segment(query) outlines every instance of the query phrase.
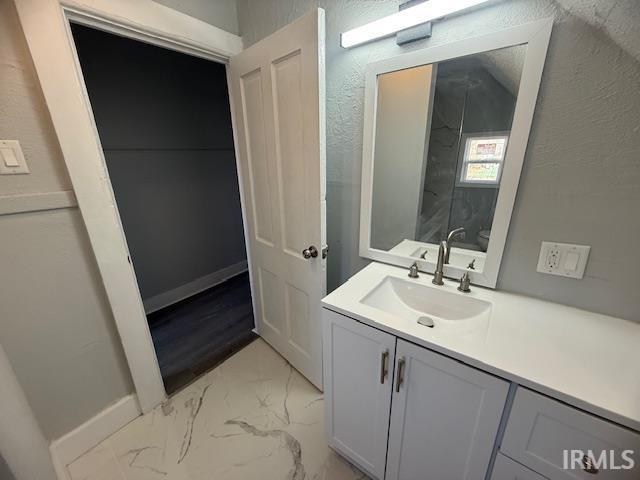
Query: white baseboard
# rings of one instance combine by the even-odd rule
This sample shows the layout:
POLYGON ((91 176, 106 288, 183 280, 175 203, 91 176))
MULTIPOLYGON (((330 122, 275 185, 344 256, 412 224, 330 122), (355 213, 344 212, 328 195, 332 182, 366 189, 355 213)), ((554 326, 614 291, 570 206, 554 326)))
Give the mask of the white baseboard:
POLYGON ((136 396, 132 394, 121 399, 69 433, 51 443, 50 450, 52 458, 59 480, 70 480, 67 468, 68 465, 140 415, 141 411, 136 396))
POLYGON ((248 268, 246 259, 244 260, 207 275, 168 291, 147 299, 143 301, 146 315, 175 303, 221 283, 241 273, 245 272, 248 268))

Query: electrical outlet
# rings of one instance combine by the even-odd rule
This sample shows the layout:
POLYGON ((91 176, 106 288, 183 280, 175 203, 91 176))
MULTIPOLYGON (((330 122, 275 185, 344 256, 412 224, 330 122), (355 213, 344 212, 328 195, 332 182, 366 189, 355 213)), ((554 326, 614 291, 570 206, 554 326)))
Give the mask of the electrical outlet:
POLYGON ((560 258, 561 254, 560 255, 560 250, 557 246, 553 246, 548 249, 546 255, 545 262, 547 269, 553 270, 559 267, 560 258))
POLYGON ((537 268, 538 272, 579 279, 583 278, 584 272, 591 247, 587 246, 548 242, 542 242, 537 268))

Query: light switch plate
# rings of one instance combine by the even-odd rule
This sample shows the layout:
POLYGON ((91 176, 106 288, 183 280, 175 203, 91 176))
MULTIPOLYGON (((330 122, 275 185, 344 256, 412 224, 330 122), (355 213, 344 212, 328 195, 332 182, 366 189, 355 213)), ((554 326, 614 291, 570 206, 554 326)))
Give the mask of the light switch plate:
POLYGON ((590 246, 559 243, 542 241, 542 243, 537 268, 538 272, 578 279, 583 278, 590 250, 590 246))
POLYGON ((17 140, 0 140, 0 174, 4 175, 21 174, 28 174, 30 172, 19 143, 17 140))

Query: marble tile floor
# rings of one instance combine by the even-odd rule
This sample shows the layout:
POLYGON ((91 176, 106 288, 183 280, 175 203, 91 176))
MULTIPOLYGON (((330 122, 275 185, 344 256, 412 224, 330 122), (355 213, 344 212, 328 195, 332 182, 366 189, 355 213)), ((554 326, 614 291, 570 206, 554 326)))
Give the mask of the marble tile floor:
POLYGON ((367 477, 331 450, 326 443, 323 421, 324 408, 322 394, 261 339, 257 339, 220 365, 172 397, 169 408, 158 408, 130 423, 68 466, 69 477, 73 480, 253 480, 363 480, 367 477))

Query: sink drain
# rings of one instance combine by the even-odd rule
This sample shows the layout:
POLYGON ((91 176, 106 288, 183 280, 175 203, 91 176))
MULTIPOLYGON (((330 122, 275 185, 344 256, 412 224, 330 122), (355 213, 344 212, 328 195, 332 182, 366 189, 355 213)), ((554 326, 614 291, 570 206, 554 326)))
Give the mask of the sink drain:
POLYGON ((417 323, 421 325, 425 326, 429 328, 434 328, 435 324, 434 320, 430 317, 426 316, 422 316, 418 318, 417 323))

